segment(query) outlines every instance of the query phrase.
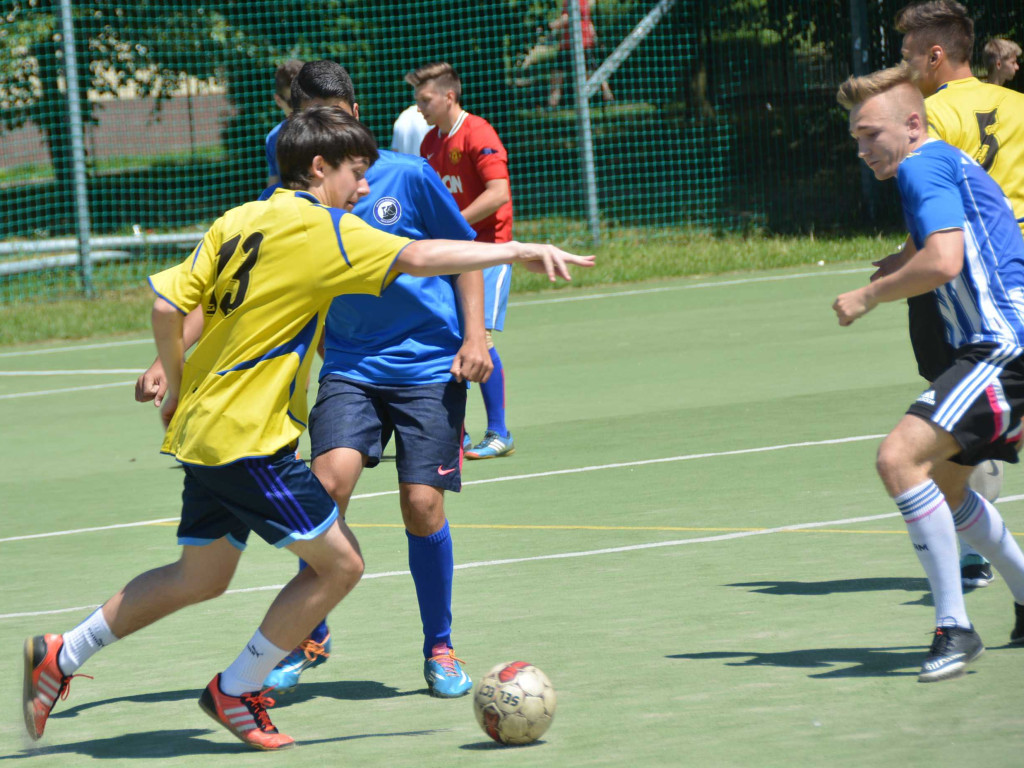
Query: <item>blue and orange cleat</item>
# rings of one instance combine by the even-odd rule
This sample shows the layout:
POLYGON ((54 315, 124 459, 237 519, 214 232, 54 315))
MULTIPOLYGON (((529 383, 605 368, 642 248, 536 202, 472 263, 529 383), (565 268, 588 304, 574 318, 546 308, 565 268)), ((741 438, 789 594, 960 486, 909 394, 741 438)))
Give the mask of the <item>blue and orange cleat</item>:
POLYGON ((266 710, 274 705, 275 701, 264 693, 256 691, 245 693, 237 697, 224 694, 220 688, 221 675, 217 674, 205 689, 199 700, 199 705, 203 711, 220 724, 241 741, 256 749, 267 751, 289 748, 294 746, 294 739, 280 732, 272 723, 266 710))
POLYGON ((28 638, 25 643, 24 653, 23 709, 26 727, 29 735, 34 741, 42 737, 48 717, 58 699, 63 700, 67 698, 71 679, 79 676, 93 679, 86 675, 66 675, 60 670, 57 659, 64 640, 61 635, 47 634, 28 638))
POLYGON ((469 449, 464 451, 465 458, 472 460, 488 459, 511 455, 515 452, 514 441, 510 432, 503 437, 496 432, 487 430, 481 442, 469 449))
POLYGON ((331 639, 329 632, 321 644, 308 638, 284 658, 267 677, 263 684, 265 688, 273 688, 280 693, 288 693, 294 690, 298 683, 300 675, 306 670, 323 664, 330 657, 331 639))
POLYGON ((433 647, 431 657, 424 662, 424 676, 428 686, 429 693, 433 696, 443 698, 457 698, 469 693, 472 687, 472 682, 461 666, 462 660, 455 657, 453 649, 445 644, 440 644, 433 647))

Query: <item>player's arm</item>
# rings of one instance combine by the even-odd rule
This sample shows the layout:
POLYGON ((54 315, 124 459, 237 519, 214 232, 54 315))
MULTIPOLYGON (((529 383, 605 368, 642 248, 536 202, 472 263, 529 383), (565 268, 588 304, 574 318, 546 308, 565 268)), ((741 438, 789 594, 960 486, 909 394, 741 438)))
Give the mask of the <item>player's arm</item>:
POLYGON ((482 271, 474 271, 459 275, 456 281, 456 291, 460 305, 463 325, 462 332, 463 337, 462 344, 453 361, 451 371, 457 381, 486 382, 493 370, 493 362, 487 347, 484 311, 484 283, 482 271))
MULTIPOLYGON (((135 387, 135 399, 139 402, 146 402, 153 401, 155 407, 161 406, 167 387, 167 378, 159 357, 157 357, 151 366, 137 379, 135 387)), ((183 326, 183 344, 185 350, 190 349, 198 340, 202 333, 204 325, 204 316, 201 307, 197 307, 184 317, 183 326)))
POLYGON ((849 325, 881 303, 907 298, 929 292, 943 285, 956 277, 963 268, 964 235, 962 229, 948 229, 931 233, 925 241, 923 248, 913 255, 901 269, 871 282, 866 286, 839 296, 833 305, 841 326, 849 325))
POLYGON ((474 224, 487 218, 495 213, 506 203, 511 199, 509 182, 507 178, 498 178, 485 181, 485 190, 460 212, 470 224, 474 224))
POLYGON ((523 243, 512 241, 498 244, 451 240, 422 240, 411 242, 400 251, 394 262, 395 268, 400 272, 423 277, 461 273, 509 263, 522 263, 529 271, 547 275, 550 281, 554 282, 560 277, 567 281, 571 280, 568 266, 593 267, 594 257, 572 254, 549 244, 523 243))
POLYGON ((179 309, 158 295, 154 302, 151 318, 154 338, 158 352, 158 358, 166 375, 166 392, 161 409, 161 417, 165 426, 169 424, 177 406, 184 365, 184 342, 183 338, 184 318, 179 309))
POLYGON ((913 256, 916 252, 916 248, 911 237, 908 235, 904 243, 899 250, 871 263, 878 269, 868 278, 872 282, 880 278, 895 272, 904 266, 913 256))

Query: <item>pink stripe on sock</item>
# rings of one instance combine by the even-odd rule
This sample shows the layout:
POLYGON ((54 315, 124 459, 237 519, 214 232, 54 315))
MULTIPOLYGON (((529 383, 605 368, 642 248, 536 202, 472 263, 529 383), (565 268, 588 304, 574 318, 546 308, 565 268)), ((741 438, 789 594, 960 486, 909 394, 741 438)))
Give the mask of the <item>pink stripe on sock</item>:
POLYGON ((909 524, 909 523, 916 522, 928 516, 937 510, 943 505, 944 501, 939 501, 936 505, 916 517, 912 518, 904 518, 905 522, 909 524))

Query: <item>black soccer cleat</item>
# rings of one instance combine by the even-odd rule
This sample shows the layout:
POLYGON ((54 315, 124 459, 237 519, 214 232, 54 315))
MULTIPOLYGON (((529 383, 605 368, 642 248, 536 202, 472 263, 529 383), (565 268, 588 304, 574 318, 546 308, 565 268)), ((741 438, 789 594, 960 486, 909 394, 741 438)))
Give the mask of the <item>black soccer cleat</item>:
POLYGON ((955 627, 937 627, 927 658, 922 665, 918 679, 919 682, 934 682, 959 677, 965 673, 967 664, 979 656, 984 650, 984 645, 975 630, 955 627))
POLYGON ((1014 629, 1012 630, 1009 642, 1012 645, 1024 645, 1024 605, 1014 603, 1015 615, 1016 616, 1014 629))

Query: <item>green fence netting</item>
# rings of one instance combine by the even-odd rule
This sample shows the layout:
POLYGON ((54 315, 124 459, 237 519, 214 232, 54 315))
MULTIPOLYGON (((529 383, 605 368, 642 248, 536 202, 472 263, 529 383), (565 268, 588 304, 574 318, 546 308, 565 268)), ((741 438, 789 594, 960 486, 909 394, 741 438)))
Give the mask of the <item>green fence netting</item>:
MULTIPOLYGON (((560 71, 559 34, 548 27, 564 7, 562 0, 406 0, 396 4, 355 0, 253 0, 249 2, 78 2, 70 5, 79 82, 68 83, 60 1, 7 1, 0 28, 0 302, 63 296, 82 290, 76 242, 79 227, 67 89, 76 87, 84 120, 85 173, 94 287, 99 290, 137 283, 157 264, 184 256, 196 234, 227 208, 257 197, 266 178, 262 139, 282 115, 272 100, 274 69, 284 59, 332 58, 352 73, 363 120, 387 147, 394 118, 412 101, 404 74, 427 61, 450 60, 463 77, 465 108, 492 121, 509 149, 518 235, 580 241, 588 239, 586 185, 570 71, 559 104, 553 104, 552 84, 560 71)), ((597 41, 588 58, 595 67, 633 33, 640 40, 609 79, 611 101, 599 89, 590 101, 598 210, 602 233, 635 232, 639 243, 681 229, 815 233, 898 227, 898 211, 888 185, 862 185, 843 111, 834 102, 835 87, 853 70, 852 6, 867 14, 865 49, 871 68, 897 62, 900 42, 891 19, 904 2, 865 0, 601 0, 592 5, 597 41), (635 31, 658 8, 667 12, 645 35, 635 31)), ((1024 8, 1018 0, 967 3, 976 20, 979 42, 994 34, 1024 40, 1024 8)))

